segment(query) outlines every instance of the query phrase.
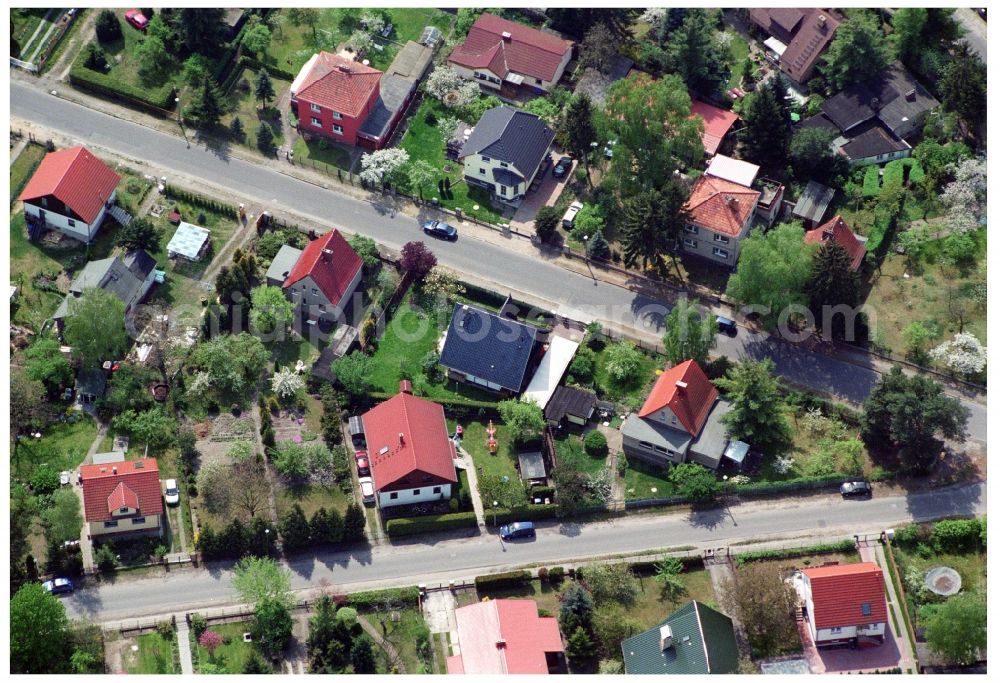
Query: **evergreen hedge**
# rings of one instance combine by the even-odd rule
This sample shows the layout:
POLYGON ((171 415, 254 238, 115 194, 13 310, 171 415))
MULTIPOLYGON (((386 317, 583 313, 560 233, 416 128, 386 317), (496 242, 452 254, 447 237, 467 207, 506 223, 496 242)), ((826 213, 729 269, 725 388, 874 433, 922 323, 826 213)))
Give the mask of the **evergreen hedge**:
POLYGON ((386 523, 385 528, 386 534, 390 537, 400 537, 423 533, 477 527, 475 512, 459 512, 434 515, 428 515, 417 517, 406 517, 390 519, 386 523))

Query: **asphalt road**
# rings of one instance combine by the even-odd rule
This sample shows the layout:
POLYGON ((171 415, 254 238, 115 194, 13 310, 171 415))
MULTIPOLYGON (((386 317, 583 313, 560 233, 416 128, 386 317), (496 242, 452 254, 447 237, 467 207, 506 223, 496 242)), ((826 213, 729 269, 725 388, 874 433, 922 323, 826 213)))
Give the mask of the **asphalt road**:
POLYGON ((987 23, 980 18, 976 10, 971 8, 956 8, 954 17, 966 31, 963 40, 969 45, 973 52, 979 56, 985 64, 987 59, 987 23))
MULTIPOLYGON (((379 586, 410 585, 468 579, 487 571, 500 571, 530 563, 554 564, 618 553, 626 553, 685 547, 713 548, 778 534, 814 537, 816 541, 858 533, 872 533, 913 520, 929 520, 952 515, 984 514, 986 510, 986 483, 908 495, 845 501, 836 496, 738 504, 703 512, 634 516, 607 522, 579 525, 570 523, 541 525, 535 542, 501 543, 495 534, 462 539, 383 546, 346 553, 332 553, 290 562, 293 590, 320 587, 344 593, 352 584, 376 582, 379 586)), ((204 570, 181 570, 166 577, 115 581, 84 588, 63 598, 69 616, 94 621, 108 621, 225 605, 235 602, 229 565, 209 566, 204 570)))
MULTIPOLYGON (((64 133, 78 141, 103 147, 161 168, 203 180, 207 188, 218 187, 256 198, 259 203, 280 206, 314 217, 319 224, 345 226, 349 231, 363 233, 396 250, 411 239, 423 237, 416 219, 291 177, 263 165, 256 165, 195 145, 188 145, 183 139, 101 113, 12 80, 11 85, 11 114, 64 133)), ((507 286, 544 300, 556 303, 553 312, 580 321, 598 320, 656 337, 661 334, 663 319, 670 309, 666 302, 559 268, 539 255, 529 255, 476 239, 462 237, 454 243, 430 241, 441 264, 496 284, 501 293, 507 286)), ((866 398, 880 376, 876 370, 786 344, 776 344, 769 336, 741 329, 735 338, 720 336, 717 351, 733 358, 773 358, 778 373, 794 383, 859 403, 866 398)), ((986 406, 974 401, 964 401, 972 413, 969 423, 969 436, 982 442, 986 440, 986 406)))

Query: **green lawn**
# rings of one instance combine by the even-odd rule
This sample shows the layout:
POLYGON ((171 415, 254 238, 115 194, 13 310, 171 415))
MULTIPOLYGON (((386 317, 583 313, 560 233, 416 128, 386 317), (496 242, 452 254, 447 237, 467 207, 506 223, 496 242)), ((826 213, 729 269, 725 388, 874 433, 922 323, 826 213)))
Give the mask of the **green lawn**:
MULTIPOLYGON (((412 119, 400 146, 409 153, 411 160, 424 160, 442 171, 439 179, 450 178, 452 198, 442 198, 435 188, 432 192, 425 192, 425 198, 438 198, 441 206, 452 209, 459 208, 465 212, 478 218, 496 222, 501 221, 501 213, 493 208, 488 193, 482 189, 469 186, 462 180, 464 176, 464 168, 461 162, 445 159, 442 137, 437 121, 445 117, 454 117, 454 113, 433 97, 425 97, 412 119), (433 114, 433 123, 428 122, 428 114, 433 114)), ((473 126, 476 121, 465 122, 473 126)))
POLYGON ((582 439, 579 435, 563 433, 555 438, 556 456, 560 465, 568 465, 576 471, 595 476, 606 470, 606 457, 592 457, 585 452, 582 439))
POLYGON ((119 173, 122 177, 117 188, 117 203, 135 217, 142 202, 153 187, 153 183, 140 174, 134 174, 126 173, 119 169, 119 173))
POLYGON ((30 477, 36 466, 46 463, 59 471, 75 469, 82 463, 90 446, 96 437, 97 429, 96 423, 88 416, 83 413, 77 422, 52 422, 41 429, 42 438, 36 439, 24 440, 18 450, 19 454, 17 462, 12 461, 12 472, 19 478, 25 479, 30 477))
POLYGON ((236 79, 226 99, 231 111, 223 117, 221 123, 228 128, 234 118, 240 117, 245 133, 243 145, 257 150, 257 135, 262 123, 267 121, 274 133, 274 146, 281 147, 284 143, 281 119, 282 114, 275 106, 292 82, 271 76, 271 81, 276 95, 267 108, 262 109, 254 94, 259 71, 245 68, 242 74, 236 79))
MULTIPOLYGON (((490 454, 486 444, 487 437, 486 430, 489 423, 475 422, 462 422, 463 430, 462 446, 472 457, 477 468, 477 472, 481 474, 494 474, 500 476, 507 476, 516 481, 519 477, 515 465, 517 461, 517 453, 509 436, 508 428, 497 420, 493 423, 497 430, 498 449, 496 454, 490 454)), ((449 430, 453 432, 455 424, 454 420, 448 420, 449 430)))
POLYGON ((297 361, 302 360, 308 369, 315 360, 319 356, 320 350, 306 339, 293 332, 287 332, 284 340, 266 344, 271 352, 271 359, 275 367, 294 367, 297 361))
POLYGON ((10 201, 13 203, 24 187, 46 154, 46 148, 37 144, 27 144, 10 166, 10 201))
MULTIPOLYGON (((417 639, 422 636, 429 638, 430 633, 421 611, 413 606, 398 611, 400 618, 398 622, 386 620, 386 638, 396 649, 402 659, 407 674, 424 674, 431 673, 431 663, 420 655, 417 648, 417 639)), ((362 611, 362 615, 367 617, 371 624, 377 629, 381 631, 381 623, 377 612, 369 611, 362 611)))
POLYGON ((301 137, 297 137, 293 147, 294 158, 304 164, 331 174, 336 175, 338 171, 342 171, 346 174, 351 168, 351 154, 342 147, 328 141, 324 138, 319 138, 308 141, 301 137))
POLYGON ((157 631, 139 636, 136 640, 139 650, 134 652, 130 648, 126 648, 123 657, 123 664, 126 671, 130 674, 180 674, 179 657, 176 645, 176 635, 170 639, 164 639, 157 631))
MULTIPOLYGON (((904 548, 897 544, 892 549, 901 574, 901 580, 905 577, 909 569, 913 569, 922 575, 931 568, 939 566, 947 566, 958 572, 962 578, 962 592, 985 592, 987 588, 986 566, 987 558, 986 553, 974 552, 958 554, 933 552, 924 558, 913 548, 904 548)), ((918 603, 908 591, 906 599, 915 627, 919 626, 919 611, 916 607, 918 603)))
POLYGON ((342 492, 339 486, 327 487, 311 484, 293 487, 278 483, 275 488, 275 502, 279 518, 289 510, 297 503, 301 506, 306 517, 310 519, 315 512, 322 507, 344 514, 352 498, 342 492))
POLYGON ((254 645, 243 641, 243 633, 250 631, 251 622, 236 622, 234 623, 216 624, 210 625, 209 629, 221 635, 224 640, 223 644, 216 649, 213 656, 209 656, 208 650, 195 643, 192 647, 192 654, 195 672, 200 674, 202 663, 211 663, 224 668, 226 674, 241 674, 246 660, 252 652, 254 645))
POLYGON ((749 47, 747 42, 735 31, 730 30, 725 33, 730 36, 729 49, 731 64, 731 72, 729 80, 725 87, 727 90, 739 86, 741 80, 743 63, 749 55, 749 47))
POLYGON ((667 478, 666 470, 656 468, 637 459, 632 459, 625 473, 624 482, 625 500, 640 500, 662 498, 674 495, 673 486, 667 478))

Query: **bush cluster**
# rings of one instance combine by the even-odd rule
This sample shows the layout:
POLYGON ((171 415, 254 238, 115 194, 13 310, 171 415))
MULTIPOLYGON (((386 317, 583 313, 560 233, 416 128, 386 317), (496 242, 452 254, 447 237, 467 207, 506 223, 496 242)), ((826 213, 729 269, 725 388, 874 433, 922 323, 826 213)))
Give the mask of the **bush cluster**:
POLYGON ((519 570, 489 575, 481 576, 477 576, 474 581, 477 589, 480 593, 492 589, 521 586, 531 581, 532 577, 530 572, 526 570, 519 570))

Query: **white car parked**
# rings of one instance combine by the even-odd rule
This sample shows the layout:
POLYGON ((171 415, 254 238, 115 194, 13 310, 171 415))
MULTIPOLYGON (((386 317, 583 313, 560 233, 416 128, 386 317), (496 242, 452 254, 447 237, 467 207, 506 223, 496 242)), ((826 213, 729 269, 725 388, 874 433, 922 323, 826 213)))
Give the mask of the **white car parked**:
POLYGON ((361 490, 363 502, 367 505, 374 504, 376 499, 372 477, 359 477, 359 483, 361 490))
POLYGON ((176 479, 169 479, 165 481, 165 492, 164 497, 165 501, 168 506, 174 506, 179 504, 180 497, 179 496, 179 490, 176 479))
POLYGON ((573 201, 565 213, 562 219, 562 224, 565 229, 570 229, 572 226, 578 212, 583 208, 583 204, 578 201, 573 201))

